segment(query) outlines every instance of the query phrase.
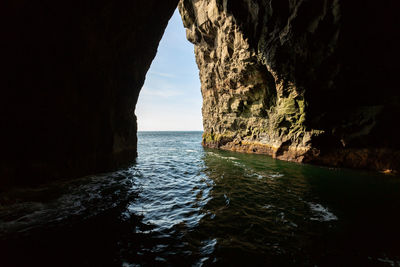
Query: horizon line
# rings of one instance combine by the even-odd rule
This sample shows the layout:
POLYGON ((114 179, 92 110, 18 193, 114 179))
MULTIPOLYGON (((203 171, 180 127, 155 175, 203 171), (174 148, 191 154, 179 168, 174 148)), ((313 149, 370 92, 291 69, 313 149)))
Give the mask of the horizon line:
POLYGON ((202 132, 205 130, 139 130, 136 132, 202 132))

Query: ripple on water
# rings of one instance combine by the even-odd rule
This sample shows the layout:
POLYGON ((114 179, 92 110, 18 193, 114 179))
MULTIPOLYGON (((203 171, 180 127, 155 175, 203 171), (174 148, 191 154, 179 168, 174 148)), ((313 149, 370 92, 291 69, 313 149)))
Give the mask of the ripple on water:
MULTIPOLYGON (((400 220, 396 215, 400 206, 399 181, 386 179, 383 183, 381 178, 357 172, 345 171, 281 162, 262 155, 249 155, 224 151, 204 150, 201 146, 201 133, 154 133, 139 133, 138 162, 131 167, 120 171, 46 186, 39 189, 3 194, 0 199, 15 199, 0 207, 0 238, 5 244, 6 257, 15 259, 28 239, 13 239, 15 252, 10 245, 11 235, 19 237, 18 233, 27 233, 39 240, 49 240, 70 245, 78 256, 83 250, 88 262, 125 266, 160 265, 235 265, 308 266, 339 265, 345 262, 355 266, 367 266, 372 263, 393 265, 400 261, 398 241, 400 237, 398 227, 400 220)), ((40 255, 41 247, 29 245, 32 255, 40 255)), ((55 245, 51 255, 61 256, 55 245)), ((69 253, 71 260, 75 253, 69 253)))

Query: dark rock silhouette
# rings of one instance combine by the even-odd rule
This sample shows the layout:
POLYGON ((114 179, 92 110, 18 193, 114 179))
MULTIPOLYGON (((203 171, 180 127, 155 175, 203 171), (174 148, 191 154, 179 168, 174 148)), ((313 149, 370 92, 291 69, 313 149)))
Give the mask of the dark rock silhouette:
MULTIPOLYGON (((200 72, 204 102, 203 110, 205 131, 203 143, 207 146, 256 153, 265 153, 281 159, 330 165, 377 169, 399 170, 400 162, 400 143, 397 132, 400 113, 398 85, 397 81, 399 54, 398 5, 396 1, 297 0, 293 1, 262 0, 203 0, 197 1, 181 0, 180 9, 190 42, 194 43, 200 72)), ((178 0, 94 1, 47 1, 7 0, 1 7, 2 31, 1 127, 0 186, 34 184, 55 179, 74 177, 109 170, 133 161, 136 155, 136 118, 134 114, 135 105, 146 74, 168 21, 177 5, 178 0)))
POLYGON ((0 185, 11 184, 34 184, 52 179, 81 176, 87 174, 109 170, 133 161, 136 155, 136 118, 134 114, 135 105, 147 71, 157 51, 157 47, 169 20, 177 6, 178 0, 154 1, 150 0, 130 1, 81 1, 77 2, 65 1, 43 1, 36 3, 24 0, 8 1, 2 4, 1 15, 3 22, 1 26, 3 78, 1 80, 1 137, 0 185))

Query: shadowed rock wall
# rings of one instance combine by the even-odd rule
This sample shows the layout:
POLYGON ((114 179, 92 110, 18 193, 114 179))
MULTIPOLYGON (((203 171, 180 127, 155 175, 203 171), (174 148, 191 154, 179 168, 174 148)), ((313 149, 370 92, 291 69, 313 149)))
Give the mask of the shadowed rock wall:
POLYGON ((400 40, 397 15, 398 5, 396 1, 330 0, 181 0, 179 7, 187 32, 187 37, 195 46, 196 59, 200 72, 203 99, 204 146, 239 151, 268 154, 280 159, 301 162, 312 162, 321 164, 383 170, 389 169, 400 170, 400 143, 396 129, 400 120, 399 90, 397 80, 400 40))
POLYGON ((156 53, 158 45, 168 21, 177 5, 178 0, 90 1, 49 1, 7 0, 1 4, 1 60, 2 70, 0 102, 1 106, 1 138, 0 187, 7 184, 35 184, 46 180, 67 177, 73 177, 111 169, 134 160, 136 153, 136 118, 134 114, 135 105, 147 71, 156 53))
MULTIPOLYGON (((202 85, 204 126, 203 144, 209 147, 268 154, 280 159, 343 166, 377 169, 399 169, 400 159, 399 153, 400 143, 397 132, 400 112, 397 79, 399 56, 398 6, 397 1, 343 0, 180 0, 180 10, 189 39, 194 45, 202 85)), ((48 1, 8 0, 1 4, 1 73, 0 118, 1 132, 0 189, 9 184, 33 184, 57 178, 72 177, 108 170, 132 161, 136 154, 136 121, 134 110, 139 92, 164 30, 179 0, 91 1, 48 1)))

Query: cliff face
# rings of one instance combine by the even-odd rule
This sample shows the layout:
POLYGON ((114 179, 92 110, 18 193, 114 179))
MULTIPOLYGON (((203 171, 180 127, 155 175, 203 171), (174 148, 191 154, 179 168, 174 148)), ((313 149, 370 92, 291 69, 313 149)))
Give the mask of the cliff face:
MULTIPOLYGON (((375 169, 400 169, 400 142, 397 133, 400 109, 397 79, 399 56, 399 37, 396 0, 385 3, 368 0, 181 0, 179 6, 189 41, 195 44, 195 51, 202 85, 205 146, 248 152, 269 154, 279 159, 375 169)), ((94 4, 87 0, 75 4, 70 1, 39 1, 18 0, 4 2, 1 9, 2 61, 0 109, 1 132, 0 189, 6 184, 34 184, 51 179, 77 176, 108 170, 134 160, 136 153, 136 120, 134 111, 139 92, 164 30, 179 0, 98 1, 94 4)))
POLYGON ((180 0, 179 8, 187 33, 188 40, 194 44, 197 63, 199 68, 203 101, 204 146, 239 151, 268 154, 280 159, 301 162, 311 162, 335 166, 343 166, 376 169, 400 169, 400 143, 395 130, 400 115, 399 94, 397 83, 399 35, 395 3, 379 3, 375 1, 281 0, 196 0, 180 0))
POLYGON ((1 4, 2 71, 0 104, 1 132, 0 191, 5 184, 35 184, 51 179, 79 176, 111 169, 133 160, 136 155, 136 118, 134 114, 135 105, 147 71, 156 53, 158 45, 168 21, 177 5, 178 0, 151 0, 117 1, 102 0, 94 2, 85 0, 76 3, 72 1, 39 1, 18 0, 6 2, 1 4))

